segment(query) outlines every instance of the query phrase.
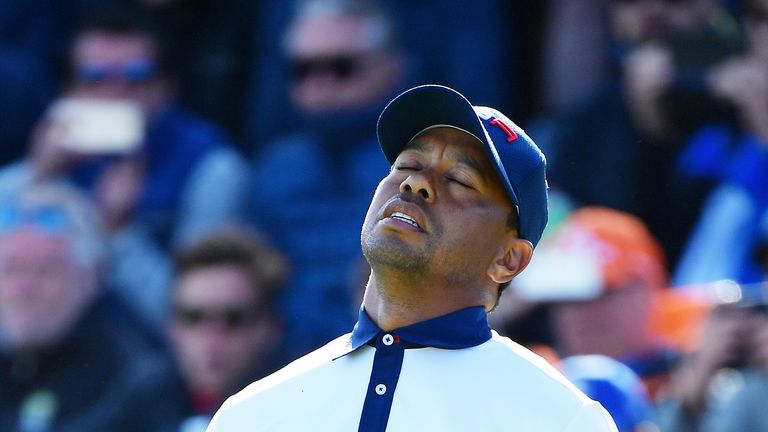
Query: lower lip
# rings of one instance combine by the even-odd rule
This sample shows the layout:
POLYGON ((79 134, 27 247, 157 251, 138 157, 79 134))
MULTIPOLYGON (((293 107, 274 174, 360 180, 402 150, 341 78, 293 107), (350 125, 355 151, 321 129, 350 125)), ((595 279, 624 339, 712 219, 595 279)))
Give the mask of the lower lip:
POLYGON ((399 229, 404 229, 410 231, 422 233, 425 231, 422 229, 409 223, 399 219, 390 217, 385 218, 381 222, 385 225, 395 227, 399 229))

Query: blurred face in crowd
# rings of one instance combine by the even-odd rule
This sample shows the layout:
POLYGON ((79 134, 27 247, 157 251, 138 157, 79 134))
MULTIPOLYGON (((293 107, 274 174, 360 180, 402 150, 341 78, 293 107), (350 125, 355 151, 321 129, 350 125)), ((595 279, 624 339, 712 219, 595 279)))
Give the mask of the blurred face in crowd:
POLYGON ((653 40, 664 39, 677 32, 685 32, 693 30, 703 23, 707 14, 713 5, 710 0, 612 0, 609 5, 609 14, 614 37, 620 41, 632 44, 636 44, 653 40))
POLYGON ((72 80, 72 90, 75 95, 87 97, 124 99, 136 102, 151 114, 166 104, 168 99, 168 87, 166 79, 161 76, 156 57, 156 45, 149 36, 141 33, 112 34, 103 32, 91 31, 82 34, 76 38, 71 53, 72 80))
POLYGON ((183 374, 190 389, 194 391, 219 393, 226 390, 259 364, 277 338, 270 317, 259 309, 262 301, 258 294, 262 288, 255 286, 247 271, 237 265, 220 265, 195 269, 182 276, 176 285, 173 316, 170 331, 171 340, 183 374))
POLYGON ((625 286, 608 289, 599 297, 593 300, 568 302, 556 305, 554 309, 554 324, 559 344, 567 355, 600 354, 617 358, 646 348, 649 340, 649 325, 652 290, 637 282, 630 282, 625 286))
POLYGON ((67 335, 92 297, 96 285, 93 271, 78 260, 73 252, 71 238, 62 234, 52 233, 30 226, 25 226, 0 235, 0 331, 14 349, 35 349, 55 344, 67 335))
POLYGON ((291 27, 286 42, 286 55, 292 76, 290 95, 295 106, 302 111, 311 113, 360 108, 367 106, 388 94, 400 78, 402 66, 400 56, 379 45, 383 44, 377 36, 377 24, 370 19, 347 14, 331 14, 315 13, 299 17, 291 27))

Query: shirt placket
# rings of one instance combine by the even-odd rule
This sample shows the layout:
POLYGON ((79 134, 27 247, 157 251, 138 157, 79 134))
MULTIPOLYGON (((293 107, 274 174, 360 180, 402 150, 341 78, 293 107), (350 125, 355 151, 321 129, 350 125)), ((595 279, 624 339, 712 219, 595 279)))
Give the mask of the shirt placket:
POLYGON ((404 355, 405 345, 395 333, 380 333, 376 336, 375 345, 375 352, 372 369, 359 425, 358 432, 385 432, 392 405, 395 390, 401 371, 404 355))

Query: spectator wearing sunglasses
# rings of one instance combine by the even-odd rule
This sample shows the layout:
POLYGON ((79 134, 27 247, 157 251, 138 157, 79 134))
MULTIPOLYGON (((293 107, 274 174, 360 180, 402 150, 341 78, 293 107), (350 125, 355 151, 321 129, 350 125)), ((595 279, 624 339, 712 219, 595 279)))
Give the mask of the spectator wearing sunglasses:
POLYGON ((365 214, 371 191, 389 168, 380 155, 374 131, 379 111, 413 76, 410 65, 396 44, 391 21, 375 1, 334 1, 302 1, 284 38, 285 69, 291 74, 290 98, 299 114, 293 123, 298 130, 266 144, 256 158, 253 187, 254 220, 263 231, 272 235, 276 243, 300 272, 295 272, 281 295, 279 306, 287 327, 290 356, 295 357, 329 340, 354 322, 349 284, 362 257, 359 247, 359 221, 365 214))
MULTIPOLYGON (((154 247, 160 268, 168 261, 167 251, 193 240, 207 231, 241 218, 244 208, 247 167, 220 129, 214 125, 185 111, 174 102, 173 72, 161 41, 139 16, 120 9, 98 10, 78 28, 70 48, 68 89, 62 102, 83 101, 138 106, 137 122, 116 115, 107 118, 115 127, 98 127, 104 111, 97 108, 76 110, 75 120, 60 114, 59 104, 54 104, 39 124, 30 144, 29 158, 0 172, 0 189, 12 189, 19 184, 43 178, 65 177, 90 190, 102 209, 112 248, 122 254, 125 249, 136 248, 134 240, 142 236, 142 243, 154 247), (71 135, 92 135, 96 133, 93 146, 71 146, 71 135), (128 148, 115 146, 122 133, 133 137, 128 148)), ((116 269, 110 276, 111 285, 141 317, 159 329, 164 318, 161 297, 167 293, 169 275, 160 270, 148 272, 157 276, 148 281, 130 266, 116 269)))
POLYGON ((101 412, 101 400, 110 394, 115 383, 154 350, 152 343, 122 306, 101 289, 99 272, 104 250, 98 214, 92 204, 74 188, 60 184, 41 184, 24 189, 12 198, 0 202, 0 390, 0 431, 93 430, 91 420, 101 412))
POLYGON ((71 50, 72 91, 76 94, 91 97, 126 99, 137 102, 146 111, 147 127, 141 152, 144 169, 140 196, 135 209, 136 217, 165 245, 177 245, 191 240, 202 232, 234 218, 239 214, 246 168, 221 130, 210 122, 194 116, 174 103, 174 75, 163 41, 140 17, 115 10, 105 10, 84 23, 76 34, 71 50))
POLYGON ((128 398, 120 402, 120 408, 109 424, 99 430, 171 432, 204 430, 213 414, 227 397, 281 365, 276 357, 281 338, 281 329, 273 309, 272 300, 284 278, 286 266, 282 257, 251 232, 238 229, 228 229, 210 234, 179 252, 176 260, 178 272, 174 286, 167 332, 176 366, 167 370, 155 370, 148 374, 138 374, 127 381, 131 388, 128 398))

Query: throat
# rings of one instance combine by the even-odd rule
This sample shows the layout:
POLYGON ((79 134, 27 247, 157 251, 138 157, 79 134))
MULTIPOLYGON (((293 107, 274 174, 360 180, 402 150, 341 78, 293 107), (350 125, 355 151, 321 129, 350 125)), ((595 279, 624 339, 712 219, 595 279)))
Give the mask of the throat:
POLYGON ((449 285, 421 280, 410 280, 406 281, 394 279, 381 280, 380 276, 373 271, 367 285, 363 301, 363 306, 373 321, 383 330, 392 330, 440 316, 471 306, 486 306, 476 287, 457 287, 449 285))

